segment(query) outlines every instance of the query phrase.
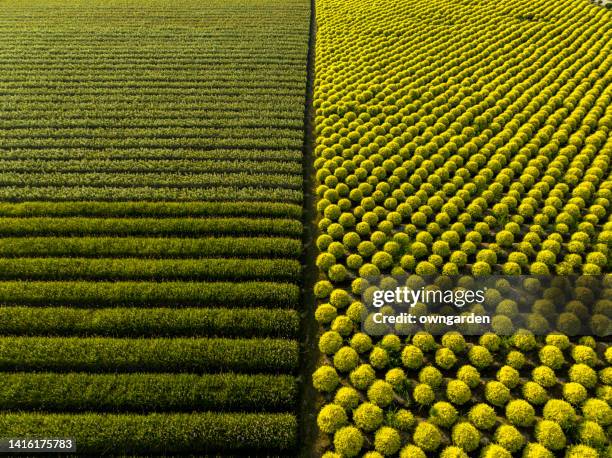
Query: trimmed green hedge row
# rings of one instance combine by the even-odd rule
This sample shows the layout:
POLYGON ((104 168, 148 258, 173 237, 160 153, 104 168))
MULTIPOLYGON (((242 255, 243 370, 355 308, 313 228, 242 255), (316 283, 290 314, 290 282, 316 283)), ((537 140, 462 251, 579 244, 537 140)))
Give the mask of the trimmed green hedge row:
POLYGON ((127 308, 81 309, 62 307, 0 307, 0 335, 91 336, 124 337, 151 337, 202 336, 273 337, 294 338, 298 335, 300 318, 299 313, 295 310, 269 309, 258 308, 246 309, 240 308, 230 309, 185 308, 179 309, 157 308, 127 308))
POLYGON ((300 219, 302 214, 302 207, 295 204, 269 202, 191 202, 185 203, 163 202, 63 202, 59 203, 51 202, 25 202, 21 203, 0 203, 0 216, 17 217, 29 217, 40 216, 44 217, 59 216, 63 217, 74 216, 84 217, 88 216, 97 217, 188 217, 237 216, 243 218, 251 216, 261 218, 262 216, 300 219))
POLYGON ((213 258, 194 260, 174 260, 170 259, 148 260, 130 258, 120 259, 54 258, 28 258, 6 259, 0 258, 0 279, 65 280, 79 279, 88 280, 167 280, 179 279, 192 281, 197 280, 250 280, 295 281, 299 280, 301 269, 299 261, 279 259, 272 260, 262 259, 225 259, 213 258))
MULTIPOLYGON (((178 159, 174 160, 147 160, 137 159, 115 160, 108 159, 104 160, 68 160, 64 161, 31 159, 27 160, 2 160, 0 162, 0 171, 4 172, 69 173, 97 172, 132 173, 154 172, 163 173, 222 173, 247 171, 252 174, 259 173, 266 175, 271 174, 291 174, 302 175, 302 164, 298 162, 285 162, 258 160, 209 160, 199 161, 178 159)), ((0 118, 0 127, 3 122, 0 118)))
POLYGON ((105 235, 203 235, 207 234, 258 235, 272 235, 301 236, 303 228, 299 221, 290 219, 211 218, 169 218, 160 220, 155 218, 137 218, 133 219, 115 218, 106 219, 98 218, 84 218, 78 217, 60 218, 31 217, 33 218, 0 218, 0 235, 24 236, 29 235, 39 236, 44 235, 92 235, 96 234, 105 235))
POLYGON ((297 341, 282 339, 237 339, 215 338, 169 338, 131 339, 126 338, 0 337, 0 370, 15 371, 49 370, 61 372, 78 371, 101 372, 191 372, 196 373, 232 371, 252 373, 269 372, 277 373, 294 371, 298 366, 299 349, 297 341))
MULTIPOLYGON (((93 149, 122 148, 208 148, 212 149, 223 148, 247 148, 251 149, 274 148, 283 150, 288 149, 297 149, 301 147, 303 142, 302 136, 298 138, 268 138, 264 136, 259 138, 239 138, 235 137, 225 138, 180 137, 172 138, 154 138, 140 137, 118 138, 59 138, 55 137, 35 138, 3 138, 3 148, 38 148, 42 149, 53 148, 62 148, 85 147, 93 149)), ((40 102, 33 102, 34 105, 40 102)))
POLYGON ((173 173, 166 172, 160 173, 30 173, 0 172, 0 187, 67 187, 110 188, 114 187, 137 188, 145 187, 156 188, 225 188, 232 187, 243 188, 247 187, 262 188, 302 189, 302 174, 269 174, 263 175, 243 171, 236 173, 203 173, 199 174, 173 173))
POLYGON ((270 375, 260 374, 250 375, 229 373, 197 375, 189 374, 96 374, 74 373, 65 374, 49 373, 5 373, 0 376, 0 404, 4 410, 41 410, 49 412, 73 412, 94 411, 105 412, 204 411, 208 410, 229 411, 289 411, 294 409, 297 397, 297 383, 295 377, 288 375, 270 375))
POLYGON ((302 242, 297 239, 274 237, 227 237, 190 239, 182 238, 148 238, 126 237, 30 237, 26 238, 0 238, 0 256, 6 257, 47 256, 65 257, 70 256, 96 257, 181 258, 201 258, 209 256, 248 257, 298 257, 302 250, 302 242))
POLYGON ((219 413, 207 412, 196 414, 151 414, 147 415, 73 414, 6 413, 0 415, 0 429, 5 437, 71 437, 76 441, 78 454, 98 456, 105 454, 125 455, 136 454, 164 455, 186 453, 197 453, 243 451, 251 453, 258 450, 267 452, 271 450, 290 452, 297 444, 297 420, 293 414, 275 414, 219 413))
POLYGON ((264 282, 245 282, 241 283, 219 282, 204 283, 198 282, 87 282, 80 281, 32 282, 9 281, 0 283, 0 304, 29 305, 45 306, 50 305, 66 305, 100 307, 118 305, 159 306, 215 306, 232 308, 243 307, 296 308, 299 302, 299 287, 293 284, 264 282))
MULTIPOLYGON (((52 138, 68 141, 78 139, 82 142, 92 140, 101 142, 107 140, 115 141, 119 139, 152 139, 161 141, 179 138, 186 140, 190 140, 195 138, 216 140, 223 139, 258 139, 267 138, 272 144, 280 140, 303 139, 303 131, 298 129, 275 127, 147 127, 143 128, 135 127, 113 127, 90 128, 72 127, 65 128, 55 127, 38 127, 7 129, 3 130, 3 138, 10 140, 25 139, 30 140, 35 143, 41 140, 52 138)), ((22 96, 24 100, 46 98, 51 94, 45 93, 41 94, 22 96)), ((189 93, 180 96, 190 98, 189 93)), ((58 97, 54 93, 51 97, 58 97)), ((296 97, 293 95, 285 97, 296 97)))
POLYGON ((303 197, 301 189, 264 188, 258 187, 213 187, 209 188, 161 187, 74 187, 70 186, 65 187, 61 186, 5 186, 0 188, 0 200, 11 202, 22 202, 34 200, 57 202, 80 200, 85 201, 106 201, 110 202, 133 201, 165 201, 188 202, 196 200, 219 201, 231 201, 296 202, 301 202, 303 197))
MULTIPOLYGON (((237 160, 253 160, 287 162, 291 161, 301 163, 302 159, 302 152, 298 149, 293 150, 239 149, 198 149, 176 148, 171 149, 153 148, 131 149, 127 148, 115 149, 93 150, 85 148, 57 149, 47 149, 43 150, 26 148, 4 149, 0 147, 1 157, 5 160, 25 160, 30 159, 43 160, 76 160, 80 159, 95 160, 122 160, 126 159, 155 160, 224 160, 230 157, 237 160)), ((78 112, 80 117, 82 112, 78 112)))

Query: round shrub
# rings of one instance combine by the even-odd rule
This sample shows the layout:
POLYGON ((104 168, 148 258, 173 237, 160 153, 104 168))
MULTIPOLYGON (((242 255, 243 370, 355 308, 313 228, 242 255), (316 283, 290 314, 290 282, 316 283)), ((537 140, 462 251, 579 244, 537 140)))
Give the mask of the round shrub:
POLYGON ((562 350, 569 348, 570 344, 569 338, 563 334, 548 334, 546 337, 546 343, 549 345, 553 345, 557 347, 562 350))
POLYGON ((546 388, 549 388, 553 386, 557 383, 557 378, 554 371, 550 367, 546 366, 539 366, 534 368, 532 372, 532 379, 537 383, 546 388))
POLYGON ((579 444, 581 445, 575 445, 569 448, 566 453, 565 458, 600 458, 599 452, 593 448, 586 445, 579 444))
POLYGON ((486 430, 491 428, 495 425, 496 421, 496 414, 494 409, 486 403, 481 403, 476 405, 471 408, 468 414, 469 419, 477 428, 486 430))
POLYGON ((413 391, 413 397, 415 401, 419 404, 424 405, 429 405, 433 403, 435 399, 435 393, 429 385, 425 384, 418 384, 413 391))
POLYGON ((414 345, 407 345, 403 350, 401 356, 402 362, 404 366, 410 369, 418 369, 423 365, 423 361, 424 357, 421 349, 414 345))
POLYGON ((350 426, 345 426, 334 433, 334 449, 344 457, 352 457, 358 455, 363 446, 364 438, 361 432, 356 427, 350 426))
POLYGON ((576 423, 576 414, 574 409, 568 402, 558 399, 550 399, 545 405, 543 409, 543 418, 557 423, 564 429, 568 429, 576 423))
POLYGON ((576 364, 570 367, 568 374, 570 381, 582 384, 584 386, 587 388, 594 388, 597 383, 598 378, 595 370, 588 366, 584 364, 576 364))
POLYGON ((436 364, 440 367, 447 370, 456 364, 457 359, 453 351, 447 348, 441 348, 436 351, 435 358, 436 364))
POLYGON ((480 440, 480 432, 473 425, 467 422, 463 422, 455 425, 452 429, 452 442, 467 452, 470 452, 478 448, 480 440))
POLYGON ((429 421, 434 424, 441 427, 448 428, 453 425, 456 421, 458 417, 457 411, 453 405, 447 402, 437 402, 430 408, 429 413, 429 421))
POLYGON ((447 384, 446 393, 447 398, 453 403, 459 405, 463 405, 471 399, 472 394, 470 389, 468 385, 460 380, 452 380, 447 384))
POLYGON ((586 400, 588 396, 588 392, 584 386, 578 383, 574 382, 570 382, 563 385, 563 396, 565 400, 574 405, 579 405, 586 400))
POLYGON ((354 324, 350 318, 344 315, 341 315, 336 317, 333 321, 331 325, 331 329, 337 332, 341 335, 347 337, 353 332, 354 324))
POLYGON ((393 368, 388 371, 385 376, 385 380, 395 388, 393 389, 400 389, 406 384, 407 378, 405 372, 400 368, 393 368))
POLYGON ((460 333, 456 332, 448 332, 442 336, 441 342, 443 346, 451 350, 456 354, 463 353, 466 349, 467 346, 464 337, 460 333))
POLYGON ((548 394, 545 388, 541 385, 535 382, 529 381, 523 385, 522 390, 523 395, 527 401, 533 404, 540 405, 545 403, 548 399, 548 394))
POLYGON ((535 410, 527 401, 521 400, 511 400, 506 406, 505 413, 506 411, 506 417, 510 423, 520 427, 527 427, 532 425, 535 420, 535 410))
POLYGON ((485 368, 489 366, 493 363, 493 357, 487 348, 483 346, 473 346, 468 353, 468 357, 472 365, 479 369, 485 368))
POLYGON ((519 370, 523 367, 526 362, 526 358, 525 358, 524 354, 519 351, 513 350, 508 353, 506 357, 506 363, 511 367, 517 370, 519 370))
POLYGON ((338 371, 346 373, 352 371, 359 363, 359 356, 357 352, 351 347, 346 346, 343 347, 335 353, 333 360, 334 365, 338 371))
POLYGON ((314 292, 315 296, 319 299, 324 299, 329 297, 334 288, 330 281, 323 280, 317 282, 314 287, 314 292))
POLYGON ((386 350, 380 347, 375 347, 370 353, 369 357, 369 361, 372 366, 377 369, 383 369, 388 365, 389 361, 389 356, 386 350))
POLYGON ((552 450, 560 450, 566 447, 566 438, 560 426, 555 422, 547 420, 543 420, 536 425, 535 434, 536 440, 543 446, 552 450))
POLYGON ((409 444, 402 448, 399 454, 400 458, 427 458, 426 453, 420 448, 415 445, 409 444))
POLYGON ((321 458, 342 458, 342 456, 338 453, 332 451, 328 451, 323 454, 321 458))
POLYGON ((363 458, 384 458, 384 455, 379 452, 375 451, 368 451, 370 452, 366 452, 362 457, 363 458))
POLYGON ((582 412, 585 419, 593 421, 604 427, 612 424, 612 409, 608 403, 602 400, 594 398, 590 398, 582 405, 582 412))
POLYGON ((401 448, 401 438, 399 432, 393 428, 385 426, 376 431, 374 439, 374 446, 377 451, 386 456, 395 454, 401 448))
POLYGON ((371 403, 365 402, 355 409, 353 413, 353 421, 357 427, 366 432, 370 432, 379 428, 383 421, 384 417, 383 410, 378 406, 371 403))
POLYGON ((343 341, 342 336, 338 333, 334 331, 327 331, 320 337, 319 342, 319 350, 324 354, 330 355, 335 353, 342 347, 343 341))
POLYGON ((437 346, 434 337, 430 334, 426 332, 420 331, 413 336, 412 340, 412 344, 418 348, 423 352, 427 352, 435 350, 437 346))
POLYGON ((597 448, 601 448, 606 445, 607 439, 606 434, 603 429, 598 423, 591 421, 585 421, 579 425, 578 432, 578 438, 581 443, 597 448))
POLYGON ((384 336, 380 343, 381 347, 390 352, 398 352, 401 348, 401 342, 400 338, 396 335, 392 334, 387 334, 389 335, 384 336))
POLYGON ((366 390, 373 382, 376 378, 376 374, 373 368, 368 364, 362 364, 350 373, 349 378, 352 385, 356 388, 360 390, 366 390))
POLYGON ((502 425, 495 431, 494 438, 497 443, 512 453, 519 451, 525 444, 525 440, 521 433, 513 426, 509 425, 502 425))
POLYGON ((514 346, 518 349, 524 352, 529 351, 537 347, 537 343, 535 337, 530 331, 524 330, 520 330, 512 336, 511 341, 514 346))
POLYGON ((340 379, 336 371, 333 367, 329 366, 321 366, 313 373, 312 377, 313 385, 318 391, 323 392, 332 392, 336 388, 340 381, 340 379))
POLYGON ((564 356, 561 350, 557 346, 551 345, 545 345, 539 352, 539 358, 542 363, 543 364, 553 369, 558 369, 562 367, 565 362, 564 356))
POLYGON ((318 323, 323 324, 327 324, 332 322, 337 316, 337 309, 330 304, 322 304, 317 307, 315 314, 315 318, 318 323))
POLYGON ((479 458, 512 458, 512 454, 507 450, 503 446, 495 444, 490 444, 484 448, 479 458))
POLYGON ((351 387, 341 387, 336 393, 334 397, 334 402, 344 408, 345 410, 349 411, 356 408, 359 404, 360 398, 358 391, 351 387))
POLYGON ((321 431, 328 434, 332 434, 341 427, 346 425, 348 422, 348 418, 346 412, 341 406, 334 404, 328 404, 321 409, 317 417, 317 425, 321 431))
POLYGON ((366 334, 360 332, 353 335, 350 342, 350 346, 358 353, 364 353, 372 349, 372 341, 370 337, 366 334))
POLYGON ((464 365, 458 370, 457 375, 457 379, 462 381, 468 385, 472 389, 477 387, 480 383, 480 374, 476 368, 470 365, 464 365))
POLYGON ((496 376, 497 380, 499 381, 511 389, 518 385, 520 376, 518 371, 511 367, 506 365, 499 369, 496 376))
POLYGON ((413 442, 424 451, 435 451, 440 445, 442 440, 442 436, 438 428, 433 424, 426 422, 421 422, 416 426, 413 436, 413 442))
POLYGON ((571 354, 573 359, 579 364, 585 364, 593 368, 597 363, 598 360, 596 352, 591 347, 583 345, 576 345, 572 350, 571 354))
POLYGON ((441 458, 469 458, 468 456, 462 448, 455 446, 448 446, 441 452, 440 457, 441 458))
POLYGON ((394 412, 390 412, 387 416, 387 423, 391 426, 402 431, 407 431, 411 429, 414 425, 416 421, 413 414, 408 410, 404 409, 400 409, 394 412))
POLYGON ((443 379, 442 373, 436 368, 432 366, 425 366, 419 373, 419 382, 427 384, 432 387, 435 388, 439 387, 442 383, 443 379))
POLYGON ((367 395, 369 400, 373 403, 381 407, 385 407, 392 403, 394 398, 394 394, 393 387, 387 382, 382 380, 374 381, 368 390, 367 395))
POLYGON ((500 382, 496 381, 489 381, 485 386, 485 398, 492 404, 496 406, 502 407, 509 402, 511 396, 510 391, 505 385, 500 382))
POLYGON ((549 450, 545 447, 537 443, 529 443, 524 447, 522 458, 554 458, 554 454, 549 450))

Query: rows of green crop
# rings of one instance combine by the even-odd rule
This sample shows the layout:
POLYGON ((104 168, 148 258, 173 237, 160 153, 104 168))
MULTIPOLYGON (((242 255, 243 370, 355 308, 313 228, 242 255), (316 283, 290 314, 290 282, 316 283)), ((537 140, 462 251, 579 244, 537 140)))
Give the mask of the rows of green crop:
POLYGON ((296 308, 299 300, 299 286, 289 283, 257 282, 181 282, 177 281, 159 282, 149 282, 127 281, 120 282, 52 281, 0 281, 0 304, 18 304, 38 306, 57 305, 65 305, 95 307, 114 306, 178 306, 249 307, 296 308))
POLYGON ((271 412, 292 410, 297 392, 297 384, 295 378, 289 375, 243 374, 226 373, 201 375, 189 374, 138 374, 40 373, 14 373, 3 375, 0 379, 0 402, 5 410, 17 411, 32 409, 50 412, 83 412, 95 410, 102 412, 139 412, 156 411, 187 412, 212 410, 227 411, 246 411, 261 410, 271 412))
POLYGON ((259 259, 217 259, 213 258, 192 260, 173 260, 169 259, 153 260, 146 260, 131 258, 114 259, 60 258, 24 258, 4 259, 0 258, 0 279, 47 280, 69 280, 73 279, 92 280, 171 280, 176 279, 189 280, 230 281, 253 280, 299 281, 301 267, 299 261, 280 259, 273 260, 259 259))
MULTIPOLYGON (((0 202, 0 216, 7 217, 49 217, 53 216, 62 217, 77 216, 84 217, 88 216, 103 217, 148 217, 152 218, 175 217, 198 217, 233 216, 245 218, 250 217, 271 217, 300 219, 302 211, 301 206, 294 204, 271 202, 192 202, 184 203, 162 202, 68 202, 62 203, 34 202, 14 203, 0 202)), ((301 233, 298 228, 296 235, 301 233)))
POLYGON ((0 160, 0 172, 5 173, 23 173, 27 172, 42 173, 83 173, 94 170, 98 172, 111 173, 125 172, 132 173, 157 172, 178 173, 206 173, 210 174, 219 173, 233 173, 249 171, 249 173, 258 173, 260 179, 267 179, 267 175, 273 175, 288 174, 301 174, 301 164, 297 162, 287 162, 256 160, 209 160, 199 161, 178 159, 174 160, 144 160, 140 159, 114 160, 72 160, 62 161, 31 159, 29 160, 0 160))
POLYGON ((177 309, 167 307, 161 308, 118 307, 108 308, 42 307, 15 306, 0 307, 0 327, 3 335, 24 336, 89 336, 112 337, 179 337, 186 336, 203 337, 207 336, 240 337, 274 337, 294 339, 298 336, 300 316, 298 310, 271 308, 216 308, 184 307, 177 309))
POLYGON ((243 172, 229 173, 204 173, 200 174, 166 173, 162 175, 158 173, 123 173, 119 174, 98 172, 94 173, 39 173, 34 171, 29 173, 7 172, 0 173, 0 186, 64 187, 128 187, 174 187, 178 188, 227 187, 248 187, 301 189, 301 175, 277 174, 255 174, 243 172))
POLYGON ((292 340, 280 339, 176 338, 151 338, 145 339, 123 338, 57 337, 0 337, 0 371, 18 371, 47 370, 61 372, 77 371, 100 372, 155 372, 198 373, 232 371, 251 373, 269 372, 273 373, 292 372, 297 368, 299 354, 298 343, 292 340))
POLYGON ((236 413, 207 413, 187 414, 151 414, 147 415, 91 414, 0 413, 0 430, 9 437, 38 437, 43 433, 48 437, 70 437, 76 442, 78 454, 98 456, 104 454, 127 456, 132 455, 158 455, 220 452, 229 453, 239 451, 251 453, 266 453, 292 450, 297 444, 297 420, 292 414, 236 413))
POLYGON ((298 257, 301 252, 301 243, 298 239, 275 237, 240 237, 172 238, 120 237, 0 237, 0 256, 5 258, 20 257, 106 257, 161 258, 181 258, 202 259, 208 257, 293 258, 298 257))
MULTIPOLYGON (((245 187, 215 187, 211 188, 159 187, 103 187, 71 186, 67 187, 57 186, 5 186, 0 189, 0 201, 24 202, 33 200, 46 201, 72 201, 76 200, 117 202, 122 201, 165 201, 188 202, 200 200, 225 202, 229 200, 244 202, 253 201, 289 202, 298 203, 302 201, 302 191, 279 188, 245 187)), ((265 175, 261 178, 265 181, 265 175)))
POLYGON ((143 217, 130 219, 124 218, 69 217, 63 218, 34 217, 26 218, 17 218, 7 217, 0 219, 0 234, 4 236, 87 235, 194 235, 259 235, 282 236, 300 236, 302 232, 302 224, 297 220, 285 219, 217 218, 170 218, 160 219, 143 217))

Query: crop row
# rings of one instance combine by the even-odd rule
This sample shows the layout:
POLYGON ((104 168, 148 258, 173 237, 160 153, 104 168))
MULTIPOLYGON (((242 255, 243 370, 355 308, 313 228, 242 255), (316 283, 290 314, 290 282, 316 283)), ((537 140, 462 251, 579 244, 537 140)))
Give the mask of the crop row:
POLYGON ((140 337, 203 337, 208 336, 241 337, 265 337, 296 338, 298 334, 300 318, 297 310, 260 308, 152 308, 124 307, 89 309, 66 307, 39 307, 5 306, 0 308, 0 334, 16 336, 61 336, 140 337))
POLYGON ((173 149, 156 148, 152 149, 117 149, 93 150, 85 148, 55 149, 32 149, 28 148, 18 149, 12 149, 0 148, 2 155, 2 160, 56 160, 60 161, 79 160, 190 160, 198 161, 205 160, 217 161, 223 161, 229 158, 236 160, 287 162, 301 162, 302 157, 300 150, 264 149, 183 149, 179 148, 173 149))
POLYGON ((105 237, 29 237, 15 238, 5 237, 0 239, 0 256, 5 257, 118 257, 153 258, 179 258, 234 257, 269 258, 286 257, 297 258, 302 251, 301 241, 297 239, 273 237, 241 237, 197 238, 193 239, 181 238, 105 237))
POLYGON ((107 235, 111 236, 130 235, 203 235, 207 234, 218 235, 224 234, 239 235, 257 235, 302 236, 302 225, 298 220, 288 219, 215 218, 168 218, 160 219, 143 217, 130 219, 124 218, 68 217, 64 218, 38 217, 18 218, 6 217, 0 219, 0 235, 7 236, 92 235, 107 235))
POLYGON ((102 453, 121 455, 155 455, 242 451, 252 453, 256 451, 282 451, 286 453, 295 447, 297 440, 297 420, 292 414, 232 413, 221 413, 208 412, 195 414, 151 414, 147 415, 93 414, 0 413, 0 429, 9 437, 71 437, 76 443, 78 453, 88 455, 98 455, 102 453))
POLYGON ((32 138, 2 138, 2 148, 18 149, 23 148, 49 149, 66 148, 114 149, 119 148, 206 148, 210 149, 223 148, 240 148, 259 149, 263 148, 274 149, 299 149, 302 145, 302 138, 295 137, 277 138, 260 137, 256 138, 230 137, 226 138, 213 136, 206 138, 197 136, 189 137, 183 137, 179 136, 163 138, 133 137, 115 138, 96 137, 70 138, 60 138, 55 136, 32 138))
POLYGON ((150 172, 171 174, 175 173, 208 174, 238 172, 256 174, 260 180, 266 179, 269 174, 274 182, 274 175, 285 174, 297 174, 301 176, 302 170, 301 163, 295 162, 232 160, 206 160, 202 161, 190 160, 151 160, 143 159, 109 160, 68 160, 64 161, 32 159, 24 160, 0 160, 0 173, 22 173, 26 172, 41 173, 79 173, 88 172, 139 173, 150 172))
POLYGON ((24 280, 151 280, 187 280, 191 281, 204 280, 238 281, 243 280, 289 281, 299 281, 301 269, 300 262, 293 260, 277 259, 273 260, 259 259, 206 258, 197 260, 147 259, 126 258, 118 259, 56 258, 24 258, 4 259, 0 258, 0 279, 5 280, 19 279, 24 280))
POLYGON ((119 173, 27 173, 5 172, 0 173, 0 186, 63 187, 87 187, 91 188, 100 187, 163 187, 186 188, 240 187, 294 189, 302 189, 301 175, 289 174, 261 174, 242 171, 235 173, 205 173, 199 174, 191 173, 187 174, 183 173, 119 173))
MULTIPOLYGON (((167 201, 184 202, 200 201, 221 202, 234 201, 238 202, 261 201, 298 203, 302 201, 302 189, 293 189, 254 187, 228 187, 218 186, 210 188, 188 187, 102 187, 72 186, 66 187, 58 186, 5 186, 0 189, 0 201, 23 202, 38 200, 38 201, 61 202, 79 200, 85 201, 118 202, 140 201, 159 202, 167 201)), ((265 181, 265 175, 260 179, 265 181)))
POLYGON ((21 217, 50 217, 54 216, 61 217, 75 216, 86 217, 90 216, 101 217, 154 217, 158 218, 173 217, 191 217, 238 216, 243 218, 250 217, 283 217, 299 219, 301 215, 302 209, 299 205, 274 202, 267 203, 249 202, 192 202, 184 203, 162 202, 117 202, 113 203, 99 202, 67 202, 61 203, 39 202, 34 201, 21 203, 0 203, 0 216, 21 217))
POLYGON ((276 339, 178 338, 154 338, 140 339, 124 338, 62 337, 1 337, 0 342, 0 371, 19 371, 46 370, 57 372, 85 371, 90 372, 193 372, 198 373, 231 371, 251 373, 269 372, 274 373, 291 372, 297 368, 299 354, 298 343, 292 340, 276 339))
POLYGON ((55 305, 66 305, 86 307, 125 306, 153 306, 182 307, 187 306, 236 308, 241 307, 295 308, 299 300, 299 289, 296 285, 285 283, 259 282, 244 282, 240 283, 224 282, 99 282, 71 281, 39 282, 6 281, 0 283, 0 303, 7 304, 42 306, 55 305))
POLYGON ((266 127, 249 127, 245 128, 229 127, 213 127, 209 128, 195 127, 148 127, 143 128, 129 127, 118 127, 112 126, 99 128, 83 127, 71 127, 67 128, 51 127, 36 127, 24 129, 3 129, 1 137, 5 140, 22 139, 43 139, 47 138, 70 139, 76 138, 87 139, 94 138, 98 140, 107 139, 136 138, 154 138, 158 139, 179 138, 200 138, 231 139, 266 138, 273 140, 280 139, 303 139, 303 133, 298 129, 289 129, 266 127))
POLYGON ((187 374, 134 374, 40 373, 4 373, 0 379, 0 402, 4 410, 15 411, 36 410, 50 412, 84 412, 94 410, 98 412, 150 412, 154 411, 187 412, 214 410, 223 411, 290 411, 294 408, 297 394, 297 384, 295 378, 289 375, 241 374, 228 373, 199 375, 187 374))

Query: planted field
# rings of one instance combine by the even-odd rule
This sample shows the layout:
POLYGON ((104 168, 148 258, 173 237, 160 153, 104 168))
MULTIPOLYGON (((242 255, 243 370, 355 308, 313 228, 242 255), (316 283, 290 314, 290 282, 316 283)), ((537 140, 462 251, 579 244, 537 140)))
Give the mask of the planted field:
POLYGON ((304 0, 227 0, 213 2, 149 0, 143 2, 39 0, 27 3, 10 0, 0 5, 0 332, 0 392, 0 437, 74 437, 80 454, 293 453, 297 444, 298 384, 302 234, 302 173, 309 6, 304 0))
MULTIPOLYGON (((370 279, 407 275, 580 275, 609 274, 612 261, 612 168, 612 13, 586 0, 497 2, 395 1, 390 2, 317 0, 315 99, 317 205, 319 230, 317 263, 321 277, 315 288, 321 362, 312 382, 321 395, 317 422, 320 432, 317 452, 328 458, 360 456, 440 457, 527 458, 593 458, 609 456, 612 419, 612 349, 607 345, 612 334, 609 278, 599 291, 576 288, 557 319, 553 319, 556 295, 553 287, 524 314, 503 288, 488 290, 484 301, 505 318, 494 323, 495 331, 475 338, 449 332, 438 338, 427 332, 373 338, 362 331, 366 296, 378 286, 370 279), (595 337, 567 338, 584 324, 598 332, 595 337)), ((398 284, 386 278, 390 290, 398 284)))

